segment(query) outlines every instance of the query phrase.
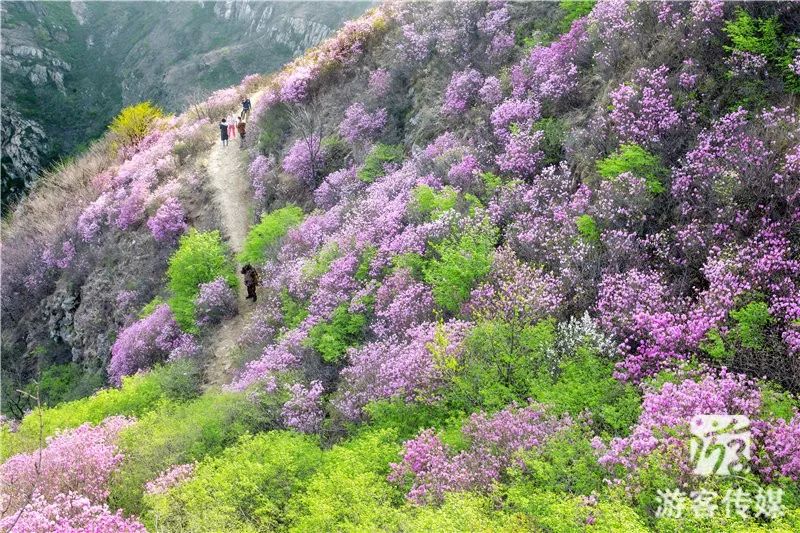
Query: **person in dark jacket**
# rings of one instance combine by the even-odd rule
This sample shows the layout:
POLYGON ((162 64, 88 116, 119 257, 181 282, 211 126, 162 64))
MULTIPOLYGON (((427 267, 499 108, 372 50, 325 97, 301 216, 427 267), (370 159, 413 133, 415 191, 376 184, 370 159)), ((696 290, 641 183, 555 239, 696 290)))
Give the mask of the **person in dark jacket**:
POLYGON ((259 277, 255 268, 251 264, 247 264, 240 270, 244 277, 244 282, 247 289, 247 299, 252 299, 255 303, 257 300, 256 288, 259 282, 259 277))
POLYGON ((249 97, 245 97, 245 99, 241 101, 242 105, 242 109, 241 118, 244 120, 248 120, 249 118, 250 113, 251 109, 251 103, 249 97))
POLYGON ((219 125, 221 135, 221 139, 223 146, 227 146, 229 137, 228 134, 228 125, 226 119, 227 118, 223 118, 219 125))
POLYGON ((238 122, 236 126, 240 137, 240 148, 244 148, 245 142, 246 124, 242 117, 240 117, 238 122))

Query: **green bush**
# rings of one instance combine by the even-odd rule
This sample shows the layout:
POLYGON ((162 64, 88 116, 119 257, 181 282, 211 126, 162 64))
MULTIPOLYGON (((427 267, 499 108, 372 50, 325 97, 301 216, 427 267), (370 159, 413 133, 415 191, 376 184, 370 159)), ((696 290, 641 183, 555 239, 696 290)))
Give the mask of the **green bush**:
POLYGON ((199 285, 212 281, 218 277, 223 277, 231 288, 238 287, 238 278, 231 262, 226 255, 226 251, 220 237, 219 231, 201 233, 192 228, 188 234, 181 237, 179 247, 170 259, 167 274, 171 296, 168 302, 178 324, 186 331, 196 331, 195 318, 195 300, 199 292, 199 285))
POLYGON ((120 112, 113 120, 109 127, 117 143, 124 146, 132 145, 143 139, 147 135, 154 120, 163 116, 163 112, 158 108, 152 105, 148 100, 134 105, 123 108, 120 112))
POLYGON ((465 231, 460 237, 451 237, 440 243, 431 245, 437 256, 423 265, 423 275, 426 282, 431 286, 436 303, 453 314, 458 312, 462 303, 467 300, 476 282, 489 272, 492 262, 492 256, 497 237, 496 228, 485 225, 465 231))
POLYGON ((260 222, 252 227, 248 233, 242 250, 237 257, 238 263, 256 265, 264 263, 268 251, 277 245, 279 241, 292 227, 296 226, 303 220, 304 214, 301 208, 293 205, 289 205, 263 215, 260 222))
POLYGON ((282 103, 278 103, 270 106, 264 111, 259 119, 259 150, 265 154, 278 154, 290 131, 290 120, 288 107, 282 103))
POLYGON ((724 45, 725 50, 730 51, 736 50, 765 56, 769 60, 776 60, 781 49, 780 39, 781 27, 776 18, 772 17, 768 19, 754 18, 745 10, 737 7, 734 18, 725 22, 723 29, 731 42, 731 45, 724 45))
POLYGON ((302 489, 306 481, 320 465, 323 453, 312 438, 295 433, 274 431, 253 436, 244 435, 235 446, 224 450, 219 457, 209 458, 200 463, 192 478, 164 494, 144 497, 150 508, 148 515, 150 524, 157 524, 162 530, 208 532, 233 531, 243 532, 274 531, 283 527, 286 518, 284 509, 288 501, 302 489))
POLYGON ((548 372, 539 372, 529 392, 530 397, 540 402, 552 405, 557 413, 566 412, 576 416, 587 410, 591 413, 593 422, 599 431, 617 435, 626 435, 639 416, 641 399, 634 386, 621 383, 613 377, 614 366, 612 362, 604 359, 586 348, 580 347, 575 354, 561 361, 554 375, 548 372))
POLYGON ((564 157, 563 144, 567 129, 562 120, 554 118, 545 118, 538 121, 534 124, 534 130, 542 131, 544 135, 540 146, 545 156, 543 162, 544 165, 556 165, 562 161, 564 157))
POLYGON ((375 145, 366 157, 362 168, 357 171, 357 177, 364 182, 370 183, 374 181, 385 174, 384 165, 388 163, 401 163, 405 155, 404 150, 402 145, 388 145, 380 143, 375 145))
POLYGON ((590 13, 596 2, 593 0, 563 0, 559 2, 559 6, 564 13, 563 18, 559 24, 559 29, 562 33, 568 31, 574 21, 590 13))
POLYGON ((587 214, 585 214, 577 217, 575 221, 578 232, 583 240, 588 243, 594 244, 600 242, 600 234, 595 221, 593 217, 587 214))
POLYGON ((39 443, 40 413, 43 437, 53 436, 57 430, 73 428, 85 423, 97 424, 108 416, 119 415, 139 417, 155 408, 162 401, 170 397, 165 387, 175 367, 171 365, 157 366, 147 373, 124 377, 121 387, 100 390, 91 396, 52 407, 33 411, 25 416, 16 432, 10 433, 3 431, 0 455, 4 459, 11 455, 36 449, 39 443))
POLYGON ((470 531, 520 533, 534 531, 528 517, 513 513, 508 513, 498 507, 494 499, 489 496, 465 492, 448 494, 442 506, 424 506, 408 508, 402 520, 408 531, 453 532, 472 532, 470 531))
POLYGON ((458 200, 458 191, 451 187, 447 186, 438 191, 427 185, 419 185, 412 190, 412 196, 409 207, 411 213, 420 219, 426 221, 438 219, 441 215, 450 210, 454 209, 458 200))
POLYGON ((321 172, 323 176, 336 171, 344 167, 350 154, 350 150, 349 146, 338 134, 334 134, 321 138, 321 149, 325 156, 325 164, 321 172))
POLYGON ((603 178, 612 179, 625 172, 629 172, 645 180, 648 191, 653 195, 665 192, 663 181, 669 172, 661 163, 660 159, 636 144, 624 144, 615 153, 597 162, 597 171, 603 178))
POLYGON ((452 378, 445 395, 448 404, 460 411, 471 412, 477 409, 494 410, 501 409, 513 401, 526 403, 538 374, 545 373, 545 357, 554 340, 554 324, 552 320, 546 320, 533 325, 524 325, 495 321, 478 323, 471 331, 465 342, 462 356, 452 372, 452 378))
POLYGON ((156 308, 165 302, 164 298, 160 295, 156 295, 151 301, 144 305, 138 314, 139 319, 144 318, 150 315, 154 312, 156 308))
POLYGON ((112 483, 110 501, 114 508, 121 508, 127 512, 139 515, 143 512, 142 499, 144 484, 157 477, 160 472, 172 465, 188 463, 221 453, 223 449, 235 443, 242 434, 256 430, 261 427, 252 403, 242 394, 207 393, 193 401, 181 403, 164 402, 156 409, 141 417, 137 423, 123 431, 118 445, 125 458, 112 483))
POLYGON ((280 296, 282 316, 284 326, 289 329, 293 329, 299 325, 309 314, 307 307, 303 302, 299 302, 292 297, 285 288, 281 290, 280 296))
POLYGON ((330 363, 337 362, 345 355, 347 348, 359 344, 363 341, 366 318, 364 314, 349 312, 347 304, 342 304, 335 309, 329 321, 317 324, 310 329, 308 336, 308 344, 321 354, 323 360, 330 363))
POLYGON ((736 322, 729 334, 729 338, 745 348, 753 350, 759 350, 765 347, 765 332, 768 326, 774 322, 774 320, 769 311, 768 305, 762 301, 751 302, 739 309, 730 312, 731 318, 736 322))
MULTIPOLYGON (((96 370, 83 370, 79 364, 71 363, 52 365, 43 370, 39 379, 39 392, 41 403, 45 406, 54 406, 60 403, 76 400, 90 395, 104 385, 104 372, 96 370)), ((34 383, 29 383, 24 390, 32 396, 36 396, 36 387, 34 383)))
POLYGON ((389 463, 397 460, 400 450, 395 430, 370 430, 342 444, 335 446, 324 455, 322 466, 311 478, 303 491, 293 496, 287 508, 291 531, 379 531, 396 530, 400 524, 398 510, 403 500, 402 494, 388 483, 389 463))

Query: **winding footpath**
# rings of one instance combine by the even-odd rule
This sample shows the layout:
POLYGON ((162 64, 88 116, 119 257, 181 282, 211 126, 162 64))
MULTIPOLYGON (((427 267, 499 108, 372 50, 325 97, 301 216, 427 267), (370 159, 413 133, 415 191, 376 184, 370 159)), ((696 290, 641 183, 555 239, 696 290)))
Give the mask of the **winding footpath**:
MULTIPOLYGON (((219 139, 219 131, 215 130, 215 141, 202 164, 206 167, 207 175, 220 211, 223 232, 234 255, 241 251, 251 224, 254 220, 254 214, 250 191, 248 168, 249 164, 248 150, 239 148, 239 138, 231 139, 228 146, 223 146, 219 139)), ((238 305, 239 313, 231 319, 224 321, 214 333, 208 351, 213 354, 206 368, 206 382, 211 386, 220 386, 229 382, 233 376, 236 352, 238 341, 255 304, 245 299, 245 287, 240 283, 238 293, 238 305)), ((258 92, 250 97, 254 105, 262 93, 258 92)))

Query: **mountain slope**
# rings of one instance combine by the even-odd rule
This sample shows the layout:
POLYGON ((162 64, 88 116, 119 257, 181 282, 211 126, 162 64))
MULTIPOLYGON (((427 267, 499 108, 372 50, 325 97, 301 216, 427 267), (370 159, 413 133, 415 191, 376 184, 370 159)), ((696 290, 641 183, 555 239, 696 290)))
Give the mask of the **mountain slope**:
POLYGON ((18 480, 7 520, 31 523, 65 508, 67 490, 83 495, 97 508, 69 519, 74 527, 114 520, 133 530, 254 531, 794 531, 800 527, 800 336, 800 116, 798 108, 800 10, 795 3, 658 3, 606 0, 552 3, 384 3, 271 76, 250 78, 179 115, 154 121, 146 138, 111 152, 110 135, 32 194, 4 228, 3 324, 4 382, 27 387, 28 396, 8 394, 18 418, 30 397, 50 405, 3 427, 6 454, 18 453, 0 467, 1 478, 18 480), (218 126, 206 120, 236 112, 240 93, 260 94, 248 124, 249 195, 241 201, 244 160, 236 145, 220 146, 218 126), (235 273, 244 262, 259 267, 259 302, 243 306, 235 273), (53 439, 42 452, 59 474, 39 479, 34 450, 59 428, 76 428, 53 439), (733 454, 708 435, 715 429, 741 447, 733 454), (106 379, 109 389, 61 406, 106 379), (98 465, 89 484, 79 467, 98 465), (66 450, 76 455, 62 464, 51 460, 66 450), (80 453, 82 441, 105 453, 80 453))

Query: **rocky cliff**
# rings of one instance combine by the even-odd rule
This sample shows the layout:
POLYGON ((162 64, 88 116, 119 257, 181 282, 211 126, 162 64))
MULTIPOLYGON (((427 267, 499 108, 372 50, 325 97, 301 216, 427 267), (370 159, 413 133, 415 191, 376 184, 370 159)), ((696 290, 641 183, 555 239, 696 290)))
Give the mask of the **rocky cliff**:
POLYGON ((181 109, 188 100, 238 81, 247 73, 271 71, 329 35, 342 21, 357 15, 367 7, 369 2, 325 3, 252 2, 230 1, 185 3, 108 2, 19 2, 2 4, 3 148, 3 208, 29 189, 38 174, 55 161, 78 151, 90 140, 99 136, 120 107, 148 99, 171 111, 181 109))

